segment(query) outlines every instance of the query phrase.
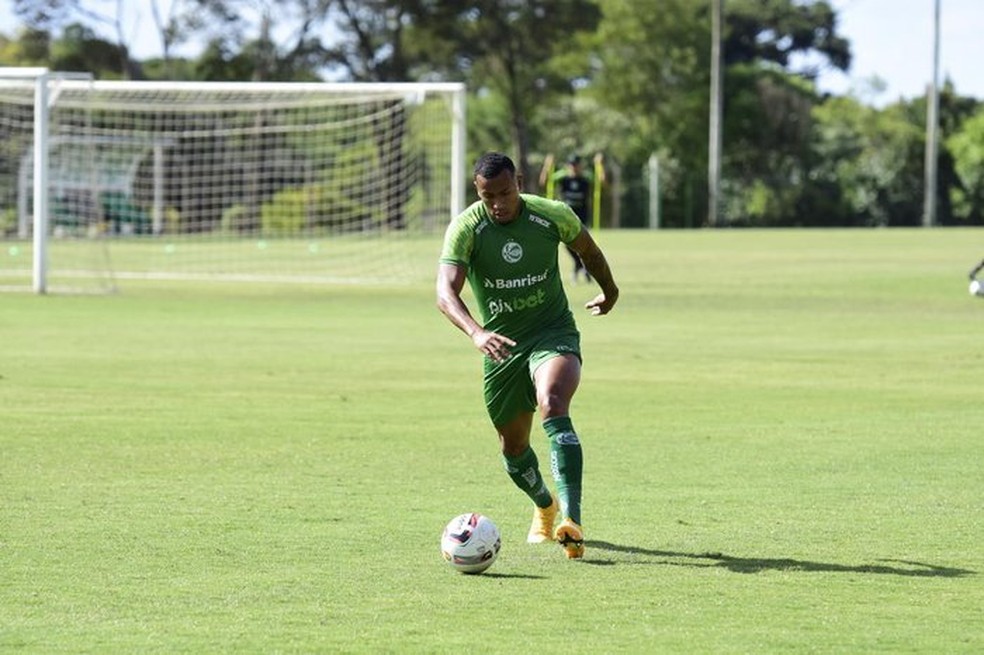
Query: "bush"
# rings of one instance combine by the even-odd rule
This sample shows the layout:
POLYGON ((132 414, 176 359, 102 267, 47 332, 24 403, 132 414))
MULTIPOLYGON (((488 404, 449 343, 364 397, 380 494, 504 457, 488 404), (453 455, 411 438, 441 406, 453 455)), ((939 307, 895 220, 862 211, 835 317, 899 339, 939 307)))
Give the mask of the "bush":
POLYGON ((14 207, 10 207, 0 212, 0 236, 8 237, 16 234, 18 221, 17 209, 14 207))
POLYGON ((223 234, 234 235, 247 228, 246 221, 247 217, 246 212, 246 208, 242 205, 233 205, 223 210, 220 220, 220 229, 223 234))
POLYGON ((361 231, 378 228, 383 220, 368 207, 347 197, 340 191, 323 184, 315 184, 282 190, 261 206, 260 215, 262 231, 265 236, 291 236, 327 232, 331 233, 361 231))

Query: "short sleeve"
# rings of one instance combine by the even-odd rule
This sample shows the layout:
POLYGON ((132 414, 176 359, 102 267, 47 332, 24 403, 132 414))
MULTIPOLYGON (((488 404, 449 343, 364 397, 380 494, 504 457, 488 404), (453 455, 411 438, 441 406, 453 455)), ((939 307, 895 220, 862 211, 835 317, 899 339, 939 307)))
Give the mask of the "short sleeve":
POLYGON ((474 243, 474 231, 468 222, 457 219, 451 222, 446 230, 440 259, 440 263, 455 264, 468 267, 474 243))
POLYGON ((556 223, 560 239, 565 244, 572 242, 578 235, 583 228, 582 222, 580 220, 571 208, 565 204, 559 202, 562 206, 558 212, 556 223))

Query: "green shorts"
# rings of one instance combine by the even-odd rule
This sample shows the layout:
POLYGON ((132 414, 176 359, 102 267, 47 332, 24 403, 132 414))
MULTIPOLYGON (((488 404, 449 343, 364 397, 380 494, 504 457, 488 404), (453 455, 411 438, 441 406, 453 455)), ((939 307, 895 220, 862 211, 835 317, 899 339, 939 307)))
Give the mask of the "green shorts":
POLYGON ((506 362, 496 363, 486 357, 484 361, 484 396, 487 412, 494 426, 504 425, 521 413, 534 411, 537 405, 533 374, 542 363, 554 357, 566 354, 574 354, 581 360, 579 332, 574 328, 566 328, 559 330, 550 330, 518 344, 511 349, 512 355, 506 362))

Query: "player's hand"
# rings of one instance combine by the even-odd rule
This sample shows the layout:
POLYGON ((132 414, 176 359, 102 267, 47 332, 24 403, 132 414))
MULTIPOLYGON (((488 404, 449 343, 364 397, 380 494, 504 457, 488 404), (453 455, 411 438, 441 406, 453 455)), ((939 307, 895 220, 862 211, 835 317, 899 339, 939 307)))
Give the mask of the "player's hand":
POLYGON ((500 363, 508 359, 511 355, 510 347, 516 346, 516 342, 509 338, 494 332, 483 330, 478 330, 472 336, 473 342, 480 352, 494 361, 500 363))
POLYGON ((610 294, 600 293, 593 299, 585 304, 585 308, 593 315, 598 316, 608 314, 614 306, 618 298, 618 293, 610 294))

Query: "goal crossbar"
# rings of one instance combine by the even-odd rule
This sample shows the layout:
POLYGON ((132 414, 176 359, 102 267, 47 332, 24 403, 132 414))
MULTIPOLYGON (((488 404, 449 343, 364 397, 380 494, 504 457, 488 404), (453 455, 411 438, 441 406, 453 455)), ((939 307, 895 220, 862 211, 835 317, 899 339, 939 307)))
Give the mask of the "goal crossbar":
MULTIPOLYGON (((315 263, 329 241, 338 262, 336 245, 355 241, 354 236, 406 235, 426 224, 433 233, 465 207, 465 87, 458 83, 301 83, 100 81, 85 75, 57 73, 44 68, 0 68, 0 95, 12 83, 34 82, 30 150, 21 154, 8 199, 16 194, 16 236, 25 238, 29 221, 33 255, 32 290, 44 294, 48 287, 50 237, 73 228, 72 236, 108 236, 114 249, 127 235, 144 230, 142 247, 155 238, 166 242, 159 251, 229 256, 230 246, 203 248, 210 240, 247 243, 254 253, 274 250, 267 245, 298 241, 315 263), (136 228, 113 217, 112 213, 148 214, 147 227, 136 228), (52 224, 52 201, 57 204, 55 220, 68 221, 70 228, 52 224), (435 119, 434 98, 447 116, 435 119), (88 232, 79 232, 75 225, 84 223, 88 232)), ((237 269, 201 261, 186 263, 186 269, 168 271, 135 265, 121 277, 146 273, 147 278, 213 276, 228 279, 310 279, 373 278, 371 269, 354 273, 312 269, 293 273, 261 265, 237 269)))

